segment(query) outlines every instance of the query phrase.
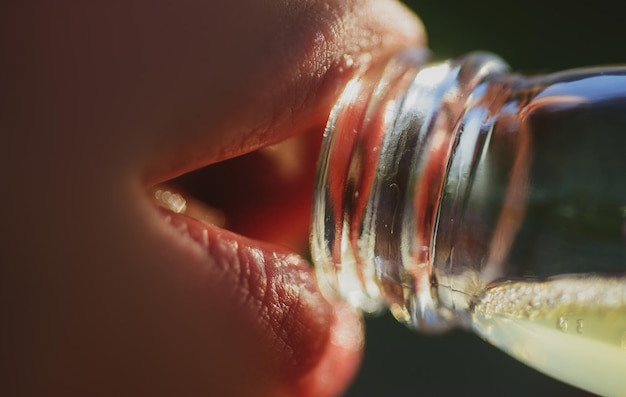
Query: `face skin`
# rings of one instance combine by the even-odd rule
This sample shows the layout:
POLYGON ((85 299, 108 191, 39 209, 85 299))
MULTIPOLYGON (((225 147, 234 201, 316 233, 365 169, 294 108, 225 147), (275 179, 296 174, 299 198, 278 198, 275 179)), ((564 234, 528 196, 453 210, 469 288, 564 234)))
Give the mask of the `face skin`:
POLYGON ((356 371, 363 343, 359 318, 338 303, 327 303, 318 292, 309 264, 293 251, 306 244, 315 159, 325 120, 341 89, 362 64, 388 56, 402 46, 423 44, 424 34, 418 20, 396 2, 383 0, 267 1, 257 0, 160 2, 133 0, 122 2, 6 2, 0 7, 2 150, 0 173, 4 187, 1 195, 0 295, 2 310, 0 395, 279 395, 319 396, 340 394, 356 371), (162 184, 202 195, 211 206, 208 222, 224 218, 229 231, 193 218, 207 210, 189 197, 190 217, 159 208, 151 193, 162 184), (222 161, 294 137, 285 144, 231 161, 222 161), (206 166, 205 170, 167 181, 206 166))

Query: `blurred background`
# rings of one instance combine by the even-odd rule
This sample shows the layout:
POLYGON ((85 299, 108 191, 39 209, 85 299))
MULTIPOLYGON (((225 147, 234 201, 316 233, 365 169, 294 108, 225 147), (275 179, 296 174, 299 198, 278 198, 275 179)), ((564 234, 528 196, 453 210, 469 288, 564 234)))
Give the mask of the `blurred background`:
MULTIPOLYGON (((484 50, 496 53, 508 62, 515 71, 530 74, 542 73, 583 66, 606 64, 626 64, 626 25, 623 14, 605 1, 583 2, 568 2, 523 0, 449 1, 404 1, 420 16, 426 27, 430 49, 436 59, 444 59, 475 50, 484 50)), ((437 397, 475 395, 480 396, 556 396, 579 397, 592 395, 561 383, 537 372, 514 360, 469 332, 457 331, 441 336, 423 336, 410 331, 387 315, 366 320, 366 349, 364 362, 360 372, 345 396, 433 396, 437 397)))

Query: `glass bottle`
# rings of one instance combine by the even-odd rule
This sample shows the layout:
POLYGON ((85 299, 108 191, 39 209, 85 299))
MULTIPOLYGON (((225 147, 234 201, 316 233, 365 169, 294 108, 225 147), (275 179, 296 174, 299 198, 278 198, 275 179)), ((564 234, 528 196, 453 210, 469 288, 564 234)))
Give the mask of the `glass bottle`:
POLYGON ((311 249, 321 288, 327 294, 338 296, 367 313, 389 308, 397 319, 422 332, 438 332, 457 326, 470 329, 518 359, 543 372, 587 390, 609 396, 626 395, 626 67, 586 68, 533 77, 513 74, 502 60, 489 53, 475 53, 437 64, 429 64, 427 52, 409 48, 393 56, 387 63, 369 67, 349 83, 330 117, 324 136, 314 201, 311 249))

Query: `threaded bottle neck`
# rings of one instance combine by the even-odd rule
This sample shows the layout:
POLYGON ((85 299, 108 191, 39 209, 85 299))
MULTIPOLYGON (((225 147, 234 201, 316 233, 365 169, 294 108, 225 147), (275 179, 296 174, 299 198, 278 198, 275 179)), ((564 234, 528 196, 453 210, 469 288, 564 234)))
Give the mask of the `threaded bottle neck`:
POLYGON ((442 190, 449 166, 451 152, 458 143, 458 123, 467 113, 467 101, 476 95, 475 90, 487 77, 507 70, 504 63, 490 54, 473 54, 437 65, 426 65, 425 53, 414 48, 399 53, 387 63, 370 69, 350 83, 332 113, 325 134, 319 166, 313 212, 312 251, 322 289, 328 294, 338 295, 356 307, 369 312, 389 307, 396 318, 416 328, 431 330, 447 328, 457 316, 439 303, 432 290, 434 249, 442 190))

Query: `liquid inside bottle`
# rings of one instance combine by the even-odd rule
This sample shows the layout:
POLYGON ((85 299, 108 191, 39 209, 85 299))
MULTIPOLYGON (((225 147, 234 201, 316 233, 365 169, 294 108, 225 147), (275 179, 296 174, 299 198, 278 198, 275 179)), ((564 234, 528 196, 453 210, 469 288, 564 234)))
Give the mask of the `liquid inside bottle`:
POLYGON ((626 395, 626 351, 626 68, 589 68, 532 77, 514 75, 498 57, 480 52, 438 64, 428 64, 426 54, 412 49, 398 54, 386 64, 371 67, 349 85, 330 117, 320 159, 313 217, 312 252, 322 289, 370 313, 388 307, 399 320, 418 330, 435 333, 456 326, 468 328, 518 359, 546 373, 587 390, 609 396, 626 395))
POLYGON ((626 361, 626 308, 624 296, 624 280, 590 276, 578 277, 569 276, 543 282, 504 282, 489 288, 475 303, 472 312, 472 328, 489 342, 529 365, 569 383, 602 395, 617 396, 624 394, 626 361))

